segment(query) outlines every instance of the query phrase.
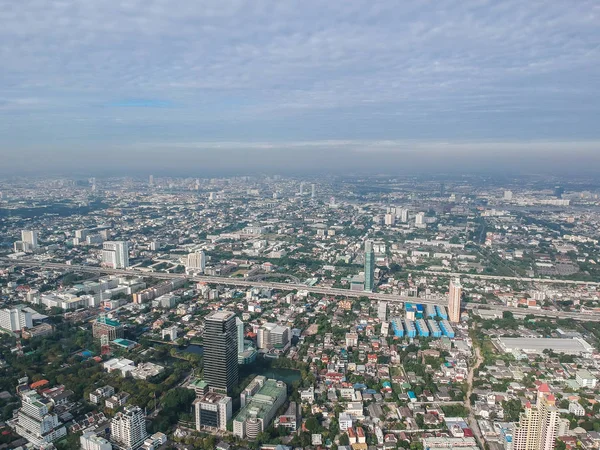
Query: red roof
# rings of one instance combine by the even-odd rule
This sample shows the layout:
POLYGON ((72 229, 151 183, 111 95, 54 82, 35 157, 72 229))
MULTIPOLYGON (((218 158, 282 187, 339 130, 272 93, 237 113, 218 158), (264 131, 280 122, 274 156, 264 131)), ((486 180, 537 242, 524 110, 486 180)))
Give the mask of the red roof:
POLYGON ((538 388, 538 392, 549 393, 550 391, 550 389, 547 383, 542 383, 538 388))

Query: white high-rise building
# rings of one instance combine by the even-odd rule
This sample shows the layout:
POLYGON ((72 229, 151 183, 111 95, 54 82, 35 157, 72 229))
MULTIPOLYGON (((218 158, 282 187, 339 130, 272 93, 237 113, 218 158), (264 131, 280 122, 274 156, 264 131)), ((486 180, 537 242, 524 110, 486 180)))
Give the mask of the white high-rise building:
POLYGON ((103 243, 102 260, 103 264, 114 269, 121 269, 129 267, 129 247, 127 241, 107 241, 103 243))
POLYGON ((29 244, 30 248, 33 249, 38 248, 38 232, 33 230, 22 230, 21 233, 21 240, 26 243, 29 244))
POLYGON ((401 222, 406 223, 408 222, 408 217, 409 213, 408 209, 403 208, 403 209, 400 210, 400 218, 401 222))
POLYGON ((421 225, 425 223, 425 214, 424 212, 420 212, 416 214, 415 219, 415 224, 417 225, 421 225))
POLYGON ((462 295, 462 287, 459 279, 455 279, 450 281, 449 289, 448 306, 448 317, 450 322, 455 323, 460 322, 461 297, 462 295))
POLYGON ((49 412, 48 408, 36 391, 32 390, 21 394, 22 400, 22 405, 18 412, 15 424, 15 429, 16 433, 26 439, 37 448, 60 439, 67 434, 66 428, 59 420, 57 415, 49 412))
POLYGON ((24 328, 32 328, 33 326, 31 312, 23 310, 23 306, 20 305, 14 308, 0 309, 0 328, 9 331, 14 332, 22 330, 24 328))
POLYGON ((382 301, 379 301, 378 306, 378 317, 381 322, 383 322, 387 321, 387 303, 382 301))
POLYGON ((513 192, 509 190, 505 190, 504 193, 504 200, 509 201, 511 201, 513 198, 513 192))
POLYGON ((143 410, 137 406, 130 406, 125 408, 123 412, 119 412, 111 421, 111 439, 127 450, 137 449, 147 437, 145 418, 143 410))
POLYGON ((386 213, 384 217, 384 221, 385 225, 390 226, 396 225, 395 224, 395 214, 390 213, 386 213))
POLYGON ((80 438, 80 445, 82 450, 112 450, 112 444, 107 440, 91 432, 85 432, 80 438))
POLYGON ((149 175, 149 186, 154 186, 154 177, 153 175, 149 175))
POLYGON ((186 264, 186 269, 189 271, 193 271, 204 272, 206 264, 206 257, 204 251, 200 250, 200 251, 193 252, 188 254, 186 264))
POLYGON ((244 352, 244 323, 240 319, 236 317, 237 337, 238 354, 244 352))
POLYGON ((313 198, 313 200, 316 196, 316 187, 314 183, 312 184, 311 185, 311 198, 313 198))
POLYGON ((525 411, 521 414, 519 422, 513 427, 512 446, 512 450, 554 450, 560 421, 558 410, 555 404, 555 397, 550 391, 549 386, 545 383, 539 386, 536 405, 534 407, 528 402, 525 407, 525 411))

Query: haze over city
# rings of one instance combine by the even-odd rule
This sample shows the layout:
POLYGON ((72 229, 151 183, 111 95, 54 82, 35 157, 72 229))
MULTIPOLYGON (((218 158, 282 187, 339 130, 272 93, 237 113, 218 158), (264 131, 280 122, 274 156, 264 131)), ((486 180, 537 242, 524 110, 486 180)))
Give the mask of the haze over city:
POLYGON ((97 174, 126 169, 190 175, 196 167, 216 173, 253 171, 371 171, 418 170, 427 161, 433 170, 555 171, 564 169, 594 171, 598 168, 600 59, 597 2, 479 1, 404 2, 351 0, 340 4, 313 1, 279 2, 207 1, 200 8, 195 1, 149 1, 91 2, 21 0, 0 8, 0 142, 1 172, 6 175, 16 168, 23 173, 76 171, 97 174))

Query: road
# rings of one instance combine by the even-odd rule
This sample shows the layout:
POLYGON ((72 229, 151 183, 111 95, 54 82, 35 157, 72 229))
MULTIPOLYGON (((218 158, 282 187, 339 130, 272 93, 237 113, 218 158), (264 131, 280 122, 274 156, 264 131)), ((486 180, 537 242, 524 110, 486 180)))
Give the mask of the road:
POLYGON ((471 367, 467 379, 467 383, 468 387, 464 404, 464 406, 469 410, 468 421, 469 426, 472 430, 474 435, 478 441, 480 448, 484 448, 484 440, 471 406, 470 398, 473 392, 473 385, 474 373, 483 361, 483 358, 479 346, 474 345, 475 353, 475 361, 471 367))
MULTIPOLYGON (((379 300, 389 302, 410 302, 422 304, 441 305, 447 306, 447 299, 427 299, 390 294, 355 291, 347 289, 313 286, 307 286, 303 284, 259 281, 250 281, 243 278, 230 278, 214 276, 190 276, 183 274, 175 274, 159 272, 150 272, 128 269, 114 269, 102 267, 49 262, 32 260, 0 258, 0 263, 9 266, 15 266, 38 267, 47 269, 62 270, 131 276, 148 277, 160 279, 174 279, 185 278, 190 281, 204 283, 225 285, 235 287, 251 287, 268 288, 285 291, 303 290, 312 293, 332 296, 357 297, 367 297, 373 300, 379 300)), ((600 314, 591 312, 587 313, 527 309, 494 305, 488 308, 480 305, 466 305, 467 309, 475 310, 480 309, 489 309, 497 311, 510 311, 514 313, 554 318, 572 319, 583 321, 600 321, 600 314)))

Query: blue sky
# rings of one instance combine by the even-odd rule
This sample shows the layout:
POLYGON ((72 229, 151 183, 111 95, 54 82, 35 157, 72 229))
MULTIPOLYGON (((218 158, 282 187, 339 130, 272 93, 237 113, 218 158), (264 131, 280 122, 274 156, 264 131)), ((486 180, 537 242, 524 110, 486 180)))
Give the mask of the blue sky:
POLYGON ((184 159, 186 154, 272 150, 298 155, 305 151, 358 152, 483 152, 490 148, 511 151, 542 151, 545 145, 557 151, 600 151, 600 5, 597 1, 519 0, 400 1, 347 0, 343 1, 127 0, 99 1, 59 0, 0 0, 0 155, 7 163, 19 165, 25 155, 38 158, 49 156, 63 163, 101 154, 133 159, 143 155, 175 150, 184 159))

